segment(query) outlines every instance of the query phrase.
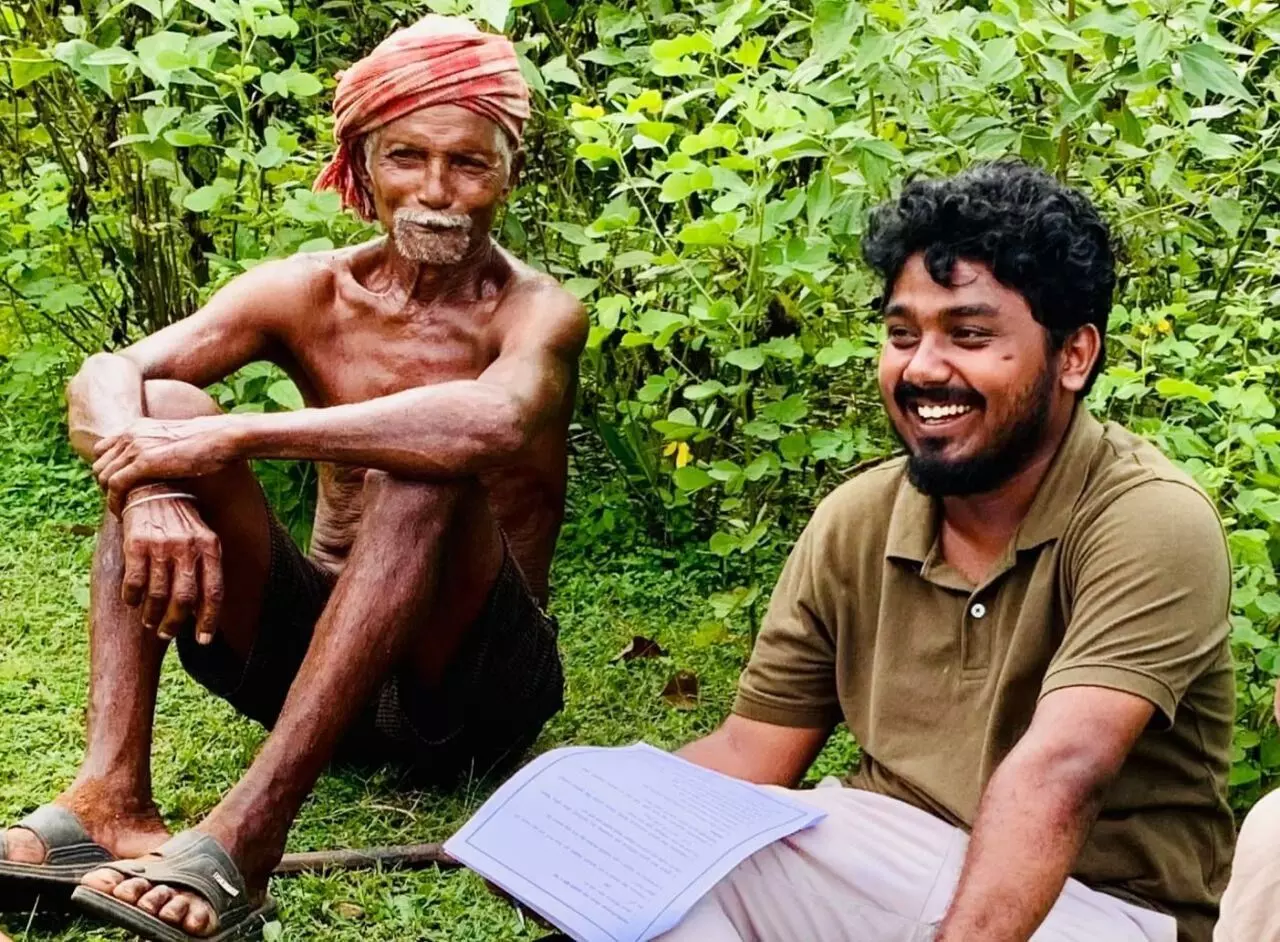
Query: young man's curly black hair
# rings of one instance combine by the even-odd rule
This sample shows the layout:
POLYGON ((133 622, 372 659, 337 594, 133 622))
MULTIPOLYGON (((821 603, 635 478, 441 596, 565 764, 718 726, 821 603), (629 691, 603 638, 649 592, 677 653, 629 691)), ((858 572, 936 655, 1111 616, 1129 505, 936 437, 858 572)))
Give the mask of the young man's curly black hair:
MULTIPOLYGON (((1041 170, 1020 161, 1002 161, 977 165, 953 177, 942 179, 916 179, 907 183, 899 198, 873 210, 862 246, 864 260, 885 279, 884 303, 909 256, 923 251, 925 264, 934 281, 948 286, 957 259, 986 263, 1000 282, 1024 296, 1036 321, 1046 327, 1054 351, 1078 328, 1092 322, 1104 340, 1116 279, 1116 265, 1108 227, 1085 196, 1041 170)), ((1090 387, 1103 366, 1101 352, 1085 390, 1090 387)))

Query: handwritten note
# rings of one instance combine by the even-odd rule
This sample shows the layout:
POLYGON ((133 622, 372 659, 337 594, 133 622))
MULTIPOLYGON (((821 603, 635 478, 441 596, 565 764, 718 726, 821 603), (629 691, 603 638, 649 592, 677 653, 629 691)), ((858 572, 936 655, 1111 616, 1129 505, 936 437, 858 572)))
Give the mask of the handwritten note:
POLYGON ((674 927, 694 903, 741 861, 768 844, 817 823, 823 813, 793 801, 778 791, 768 790, 704 769, 646 744, 617 748, 577 747, 558 749, 540 756, 503 785, 445 846, 446 851, 580 942, 645 942, 674 927))

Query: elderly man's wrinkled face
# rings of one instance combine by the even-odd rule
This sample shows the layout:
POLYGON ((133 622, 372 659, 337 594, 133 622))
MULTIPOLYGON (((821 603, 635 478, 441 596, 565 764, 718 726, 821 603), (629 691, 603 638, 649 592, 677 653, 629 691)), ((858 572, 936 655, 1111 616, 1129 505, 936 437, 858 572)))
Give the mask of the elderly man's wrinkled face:
POLYGON ((497 211, 515 183, 519 159, 501 128, 485 118, 457 105, 441 105, 414 111, 374 133, 366 142, 366 171, 378 217, 392 237, 399 252, 408 259, 430 265, 452 265, 460 262, 487 237, 497 211))

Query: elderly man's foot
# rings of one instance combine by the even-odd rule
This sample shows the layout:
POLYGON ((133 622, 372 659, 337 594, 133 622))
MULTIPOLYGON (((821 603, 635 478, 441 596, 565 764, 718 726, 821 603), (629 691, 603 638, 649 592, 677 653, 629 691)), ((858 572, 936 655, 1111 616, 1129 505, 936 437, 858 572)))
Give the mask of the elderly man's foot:
MULTIPOLYGON (((81 881, 81 885, 133 906, 195 938, 211 936, 222 928, 215 907, 200 894, 149 880, 141 876, 131 876, 107 865, 87 874, 81 881)), ((216 871, 212 878, 237 903, 247 903, 251 910, 260 907, 266 899, 270 874, 279 855, 263 852, 261 843, 248 842, 255 852, 238 854, 239 843, 207 821, 193 833, 213 836, 228 857, 224 857, 225 863, 239 871, 234 874, 216 871), (241 887, 235 886, 240 880, 244 881, 241 887)), ((133 862, 143 864, 153 861, 173 861, 157 853, 142 854, 133 862)), ((176 844, 193 831, 176 839, 176 844)))
MULTIPOLYGON (((53 802, 74 814, 92 840, 116 856, 126 858, 147 853, 168 839, 169 834, 155 806, 150 800, 140 801, 136 795, 122 792, 95 781, 74 784, 53 802)), ((11 862, 38 865, 45 862, 49 850, 36 834, 23 827, 15 826, 4 831, 4 859, 11 862)))

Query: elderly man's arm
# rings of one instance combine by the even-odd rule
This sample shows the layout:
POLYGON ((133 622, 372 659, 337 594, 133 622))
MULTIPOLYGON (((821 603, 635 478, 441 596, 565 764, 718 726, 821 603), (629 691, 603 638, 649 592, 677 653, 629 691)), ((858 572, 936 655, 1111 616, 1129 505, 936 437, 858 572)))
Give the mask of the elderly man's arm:
POLYGON ((938 942, 1027 942, 1051 910, 1061 892, 1100 809, 1105 790, 1156 711, 1151 702, 1132 694, 1098 687, 1065 687, 1043 696, 1030 728, 987 783, 957 891, 937 937, 938 942))
POLYGON ((270 414, 236 414, 173 422, 138 422, 116 437, 99 443, 94 471, 114 504, 132 488, 146 481, 201 476, 246 458, 279 458, 338 462, 379 469, 410 478, 422 479, 467 476, 510 464, 557 414, 574 380, 577 359, 585 343, 587 323, 581 304, 558 288, 535 291, 519 325, 507 334, 496 361, 475 380, 459 380, 410 389, 364 402, 270 414))
POLYGON ((201 387, 218 380, 251 361, 262 357, 270 345, 270 324, 278 309, 282 283, 306 293, 308 263, 291 260, 264 264, 244 274, 219 291, 200 311, 118 352, 89 356, 67 387, 69 432, 72 445, 86 461, 93 462, 95 448, 101 439, 114 437, 145 415, 144 384, 149 379, 173 379, 201 387))

